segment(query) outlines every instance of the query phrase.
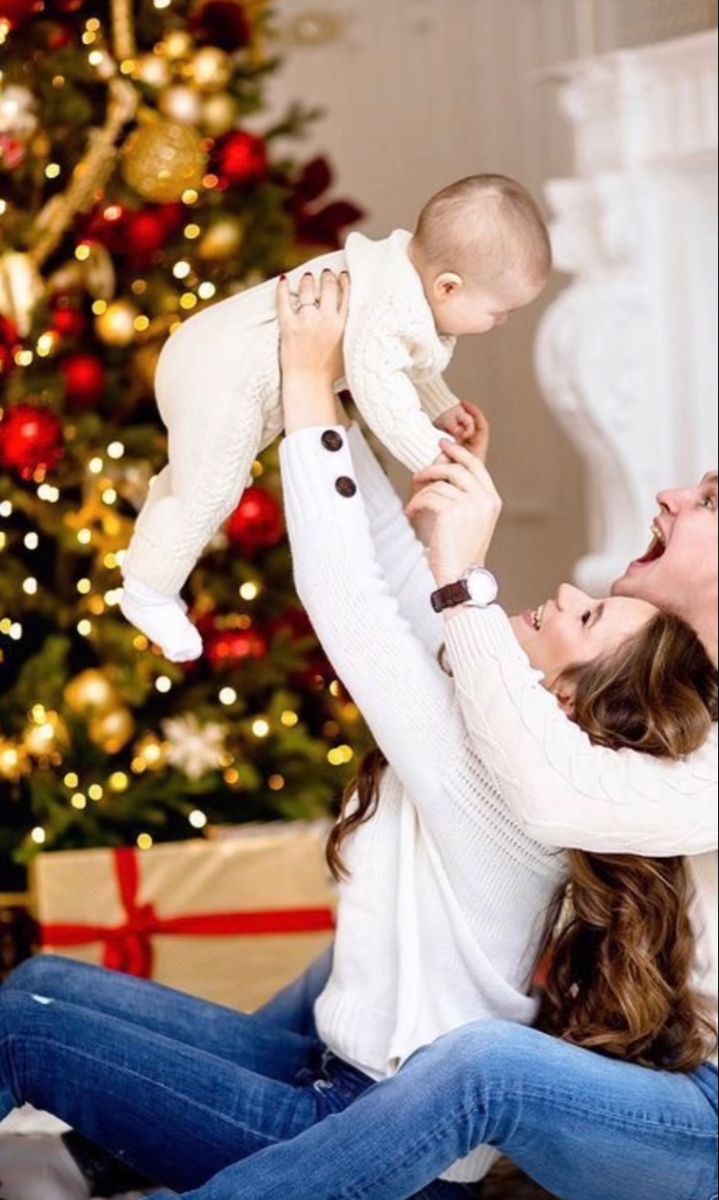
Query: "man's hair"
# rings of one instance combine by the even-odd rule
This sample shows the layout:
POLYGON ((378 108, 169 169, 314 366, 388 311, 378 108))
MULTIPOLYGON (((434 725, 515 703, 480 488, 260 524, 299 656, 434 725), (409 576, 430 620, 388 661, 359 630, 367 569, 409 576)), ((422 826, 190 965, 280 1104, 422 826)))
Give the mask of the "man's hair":
POLYGON ((484 281, 500 276, 511 270, 524 275, 533 282, 544 282, 551 269, 552 261, 551 245, 546 225, 538 206, 526 188, 515 180, 501 175, 481 174, 463 179, 449 186, 431 198, 420 213, 415 238, 427 263, 440 270, 452 270, 460 274, 478 276, 484 281))

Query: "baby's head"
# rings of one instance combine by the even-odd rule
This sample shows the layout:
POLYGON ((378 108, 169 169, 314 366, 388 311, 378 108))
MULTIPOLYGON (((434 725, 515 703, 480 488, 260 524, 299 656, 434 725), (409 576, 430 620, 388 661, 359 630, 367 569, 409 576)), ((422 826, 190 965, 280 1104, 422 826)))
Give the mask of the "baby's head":
POLYGON ((502 175, 478 175, 456 182, 433 197, 422 210, 409 252, 419 274, 439 332, 452 336, 487 332, 506 321, 510 313, 532 302, 546 283, 551 267, 551 249, 548 232, 538 207, 524 186, 502 175))

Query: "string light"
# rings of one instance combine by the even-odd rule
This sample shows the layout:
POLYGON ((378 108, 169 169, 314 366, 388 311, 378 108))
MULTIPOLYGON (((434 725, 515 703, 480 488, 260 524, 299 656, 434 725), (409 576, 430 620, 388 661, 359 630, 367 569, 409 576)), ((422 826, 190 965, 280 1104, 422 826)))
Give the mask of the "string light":
POLYGON ((84 810, 87 806, 87 797, 82 793, 77 791, 71 798, 70 803, 75 809, 84 810))
POLYGON ((37 495, 40 500, 51 503, 55 503, 59 500, 60 494, 59 489, 52 485, 44 483, 37 488, 37 495))
POLYGON ((268 778, 268 787, 273 791, 281 791, 285 786, 285 780, 283 776, 279 774, 274 774, 268 778))
POLYGON ((186 278, 190 275, 192 268, 190 263, 184 260, 179 260, 173 265, 172 272, 176 279, 182 280, 186 278))
POLYGON ((149 642, 146 636, 138 633, 133 639, 133 647, 139 651, 146 651, 149 647, 149 642))
POLYGON ((134 318, 133 323, 134 329, 139 332, 145 332, 150 326, 150 319, 145 315, 141 314, 134 318))
POLYGON ((198 302, 197 296, 191 292, 185 292, 180 298, 180 307, 186 310, 190 310, 196 306, 198 302))
POLYGON ((82 545, 87 545, 91 543, 92 539, 92 533, 90 529, 86 528, 82 528, 77 533, 77 541, 82 545))
POLYGON ((48 179, 53 179, 58 178, 61 172, 61 168, 59 164, 51 161, 45 168, 45 174, 48 179))
POLYGON ((113 488, 107 488, 102 493, 102 499, 105 504, 111 505, 117 502, 117 491, 113 488))
POLYGON ((264 718, 257 718, 252 722, 251 729, 254 736, 259 739, 267 737, 270 732, 270 726, 268 721, 264 718))
POLYGON ((52 354, 56 347, 58 342, 58 335, 53 331, 46 331, 39 336, 36 345, 36 350, 39 357, 47 357, 52 354))
POLYGON ((88 463, 88 471, 94 475, 98 475, 102 472, 104 464, 102 458, 98 457, 93 457, 88 463))
POLYGON ((166 675, 159 675, 155 681, 155 687, 158 692, 165 694, 171 690, 172 686, 172 682, 166 675))
POLYGON ((184 229, 184 237, 190 240, 193 240, 200 236, 201 228, 197 223, 191 222, 184 229))
POLYGON ((188 821, 191 826, 196 829, 202 829, 207 825, 208 819, 206 814, 197 808, 191 812, 188 817, 188 821))
POLYGON ((76 789, 79 783, 79 779, 76 773, 70 772, 64 776, 63 782, 68 789, 76 789))
POLYGON ((0 199, 0 215, 4 215, 7 209, 7 203, 4 199, 0 199))
POLYGON ((37 580, 33 577, 28 577, 23 582, 22 587, 24 592, 28 595, 33 595, 37 594, 38 588, 37 580))
POLYGON ((106 311, 108 306, 106 300, 99 299, 94 301, 91 307, 92 313, 97 316, 103 315, 106 311))
POLYGON ((298 714, 291 710, 286 710, 282 712, 280 719, 282 725, 288 728, 293 728, 298 724, 299 720, 298 714))
POLYGON ((119 793, 126 791, 129 785, 129 779, 126 773, 121 771, 118 771, 111 774, 108 781, 109 786, 112 791, 119 793))
POLYGON ((28 532, 23 539, 25 547, 29 550, 34 550, 38 548, 39 542, 39 538, 37 532, 28 532))
POLYGON ((42 827, 38 826, 31 830, 30 836, 32 841, 38 845, 43 845, 46 841, 46 832, 42 827))
POLYGON ((96 802, 102 799, 104 794, 103 788, 98 784, 92 784, 88 789, 88 795, 90 799, 96 802))
POLYGON ((137 836, 136 843, 140 850, 148 850, 152 848, 153 844, 153 839, 149 833, 142 833, 137 836))
POLYGON ((34 357, 34 355, 32 351, 28 349, 24 349, 18 351, 14 356, 14 361, 17 366, 26 367, 32 364, 34 357))
POLYGON ((12 514, 13 508, 12 502, 8 500, 0 502, 0 517, 8 517, 12 514))
MULTIPOLYGON (((86 243, 80 243, 75 249, 75 257, 79 262, 86 261, 90 256, 91 251, 90 246, 86 243)), ((103 304, 107 307, 106 302, 102 301, 103 304)), ((93 304, 93 311, 95 311, 95 304, 93 304)))
POLYGON ((88 594, 91 590, 91 581, 87 578, 83 578, 78 581, 76 586, 77 590, 80 594, 84 595, 88 594))
POLYGON ((207 300, 213 298, 216 293, 216 287, 211 281, 203 281, 198 288, 198 296, 203 300, 207 300))
POLYGON ((84 637, 88 637, 92 631, 92 623, 87 619, 81 619, 78 623, 76 627, 79 634, 84 637))
POLYGON ((107 448, 107 453, 109 457, 115 460, 122 458, 125 452, 125 447, 121 442, 116 441, 109 444, 107 448))
POLYGON ((259 460, 255 460, 252 465, 251 472, 253 478, 260 478, 264 473, 264 466, 259 460))
POLYGON ((199 193, 194 189, 186 189, 182 194, 181 198, 184 205, 189 206, 196 204, 199 198, 199 193))
POLYGON ((249 581, 242 584, 239 589, 239 593, 242 599, 246 601, 253 601, 259 595, 260 589, 258 583, 249 581))
POLYGON ((230 687, 225 687, 220 690, 218 697, 221 704, 228 706, 234 704, 237 700, 238 696, 234 688, 230 687))

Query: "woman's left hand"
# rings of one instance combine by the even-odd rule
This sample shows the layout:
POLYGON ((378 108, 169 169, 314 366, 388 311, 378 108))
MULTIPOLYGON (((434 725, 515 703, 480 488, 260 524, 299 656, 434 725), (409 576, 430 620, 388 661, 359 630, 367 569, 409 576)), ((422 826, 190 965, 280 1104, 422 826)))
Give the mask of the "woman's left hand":
POLYGON ((434 523, 428 547, 429 563, 439 587, 457 581, 468 567, 484 565, 497 521, 501 511, 502 502, 491 477, 481 460, 464 447, 448 441, 442 443, 442 450, 448 460, 433 464, 415 476, 415 485, 424 485, 413 496, 405 510, 410 519, 422 514, 433 514, 434 523))
POLYGON ((349 302, 349 277, 345 274, 338 277, 325 270, 318 285, 312 274, 306 274, 300 283, 298 300, 293 302, 287 278, 282 278, 278 288, 278 313, 280 329, 280 355, 282 374, 282 396, 286 433, 311 425, 337 423, 337 408, 332 385, 342 375, 342 343, 349 302))

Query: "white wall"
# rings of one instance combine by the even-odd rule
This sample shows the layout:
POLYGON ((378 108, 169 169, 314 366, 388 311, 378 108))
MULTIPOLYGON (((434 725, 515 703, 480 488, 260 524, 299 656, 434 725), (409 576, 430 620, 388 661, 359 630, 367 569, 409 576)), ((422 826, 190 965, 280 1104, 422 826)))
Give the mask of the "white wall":
MULTIPOLYGON (((621 5, 609 22, 608 1, 557 0, 289 0, 275 3, 287 61, 273 83, 275 105, 297 98, 326 112, 311 134, 306 152, 327 151, 338 170, 337 192, 357 200, 369 212, 364 231, 380 237, 396 226, 411 226, 423 202, 438 188, 471 172, 493 170, 518 177, 540 198, 544 181, 570 170, 568 134, 557 108, 551 67, 621 37, 621 5), (326 44, 301 44, 313 12, 330 37, 326 44)), ((457 392, 484 405, 493 424, 492 469, 506 504, 493 558, 509 606, 534 604, 565 578, 586 547, 580 462, 542 401, 534 376, 532 352, 537 320, 563 281, 557 278, 540 301, 491 335, 465 340, 460 346, 450 378, 457 392)))

